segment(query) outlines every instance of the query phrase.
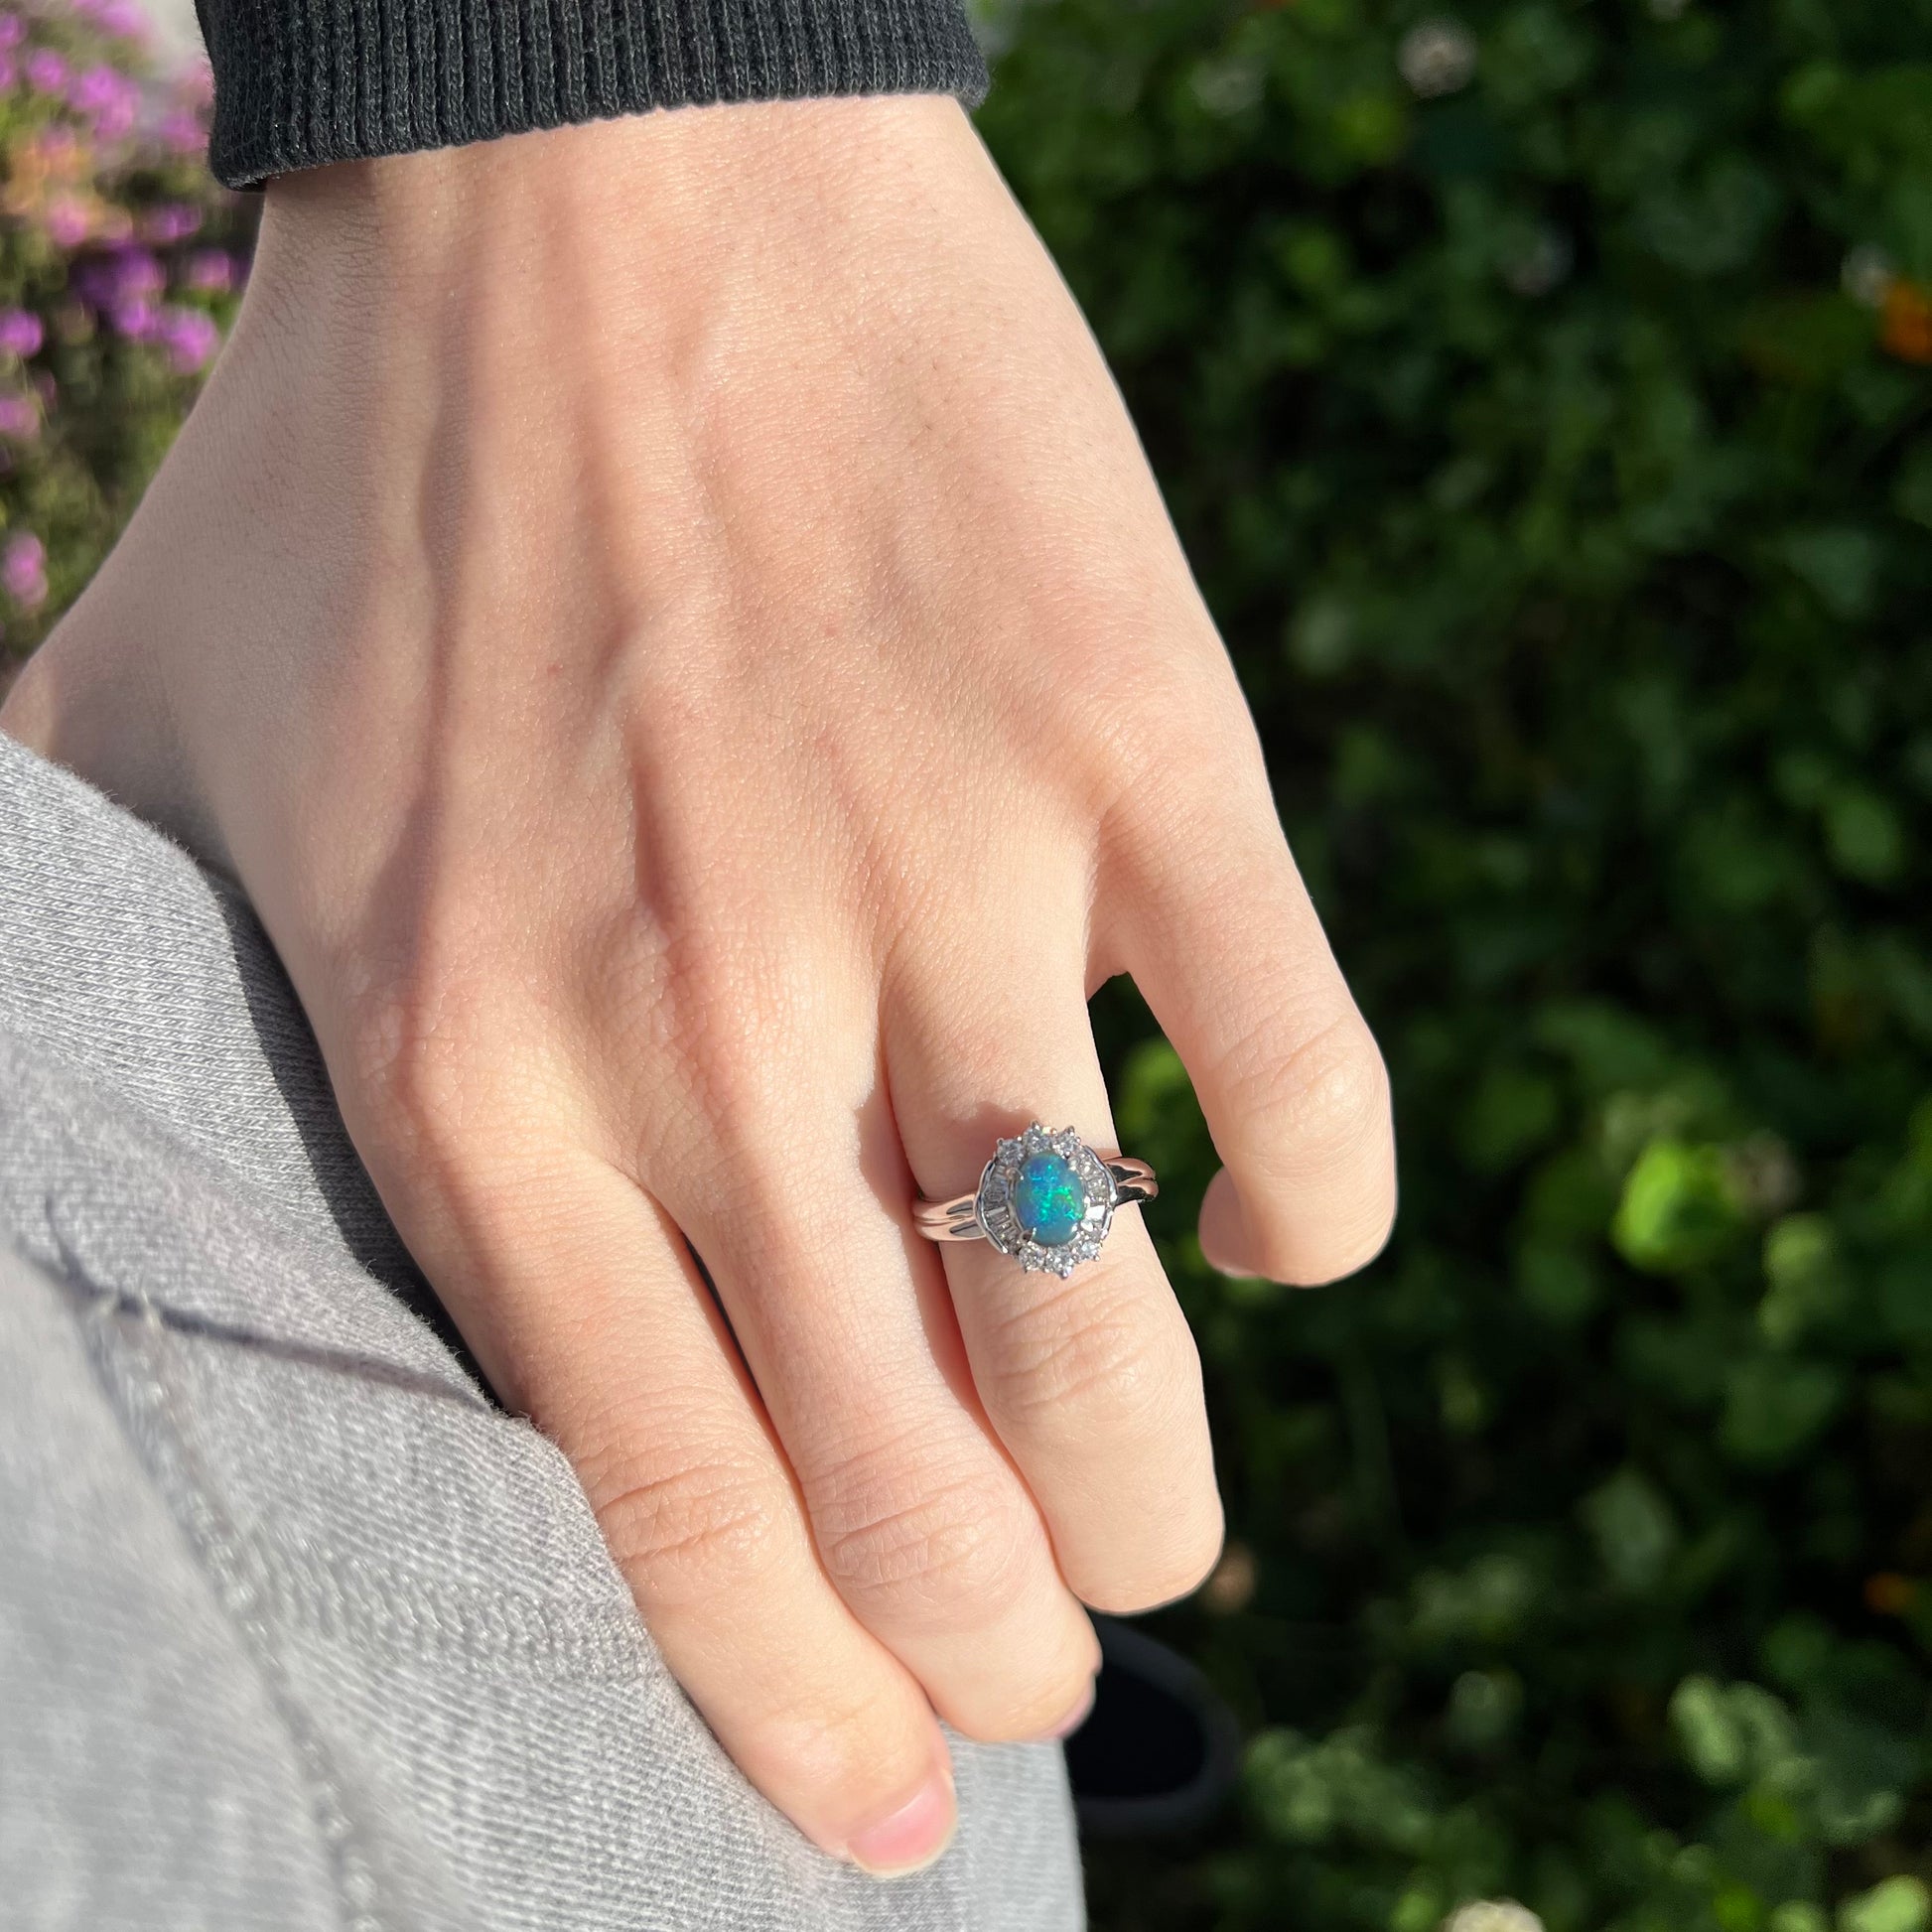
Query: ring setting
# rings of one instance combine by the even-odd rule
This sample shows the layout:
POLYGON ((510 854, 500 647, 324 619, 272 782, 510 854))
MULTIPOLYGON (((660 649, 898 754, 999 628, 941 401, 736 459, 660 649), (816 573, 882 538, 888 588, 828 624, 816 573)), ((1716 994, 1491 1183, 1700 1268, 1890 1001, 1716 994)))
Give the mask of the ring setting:
POLYGON ((943 1203, 918 1200, 914 1218, 920 1233, 942 1242, 985 1238, 998 1252, 1015 1260, 1028 1272, 1052 1272, 1063 1278, 1100 1254, 1117 1208, 1153 1198, 1159 1188, 1147 1163, 1097 1152, 1069 1128, 1054 1132, 1035 1122, 1018 1136, 1000 1140, 974 1193, 943 1203))

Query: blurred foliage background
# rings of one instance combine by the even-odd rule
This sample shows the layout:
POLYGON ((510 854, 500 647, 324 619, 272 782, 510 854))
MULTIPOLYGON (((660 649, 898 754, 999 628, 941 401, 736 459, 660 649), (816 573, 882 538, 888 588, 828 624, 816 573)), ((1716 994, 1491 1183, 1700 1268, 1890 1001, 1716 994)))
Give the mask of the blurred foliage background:
POLYGON ((204 165, 208 87, 206 69, 159 58, 138 0, 75 0, 40 7, 0 0, 0 684, 92 575, 169 445, 216 349, 245 274, 253 210, 213 185, 204 165))
POLYGON ((1238 1709, 1251 1733, 1241 1813, 1188 1848, 1090 1848, 1097 1925, 1412 1932, 1922 1932, 1932 1871, 1932 941, 1923 838, 1932 798, 1932 8, 1923 0, 1470 0, 1452 10, 1370 0, 1044 0, 990 9, 999 77, 981 124, 1087 310, 1125 390, 1260 719, 1290 834, 1394 1075, 1406 1201, 1389 1254, 1357 1283, 1312 1295, 1213 1277, 1187 1233, 1212 1157, 1180 1067, 1125 994, 1105 1008, 1123 1139, 1178 1181, 1152 1212, 1203 1345, 1235 1545, 1210 1588, 1163 1622, 1238 1709))
MULTIPOLYGON (((1098 1005, 1124 1140, 1165 1172, 1154 1221, 1202 1340, 1234 1540, 1203 1594, 1160 1620, 1238 1710, 1250 1736, 1241 1802, 1190 1844, 1090 1848, 1099 1932, 1274 1927, 1352 1932, 1919 1932, 1932 1919, 1932 944, 1922 833, 1932 809, 1932 0, 1471 0, 1453 10, 1361 0, 987 0, 998 81, 980 124, 1079 295, 1119 375, 1261 721, 1289 830, 1395 1078, 1406 1201, 1390 1253, 1358 1283, 1310 1296, 1211 1275, 1187 1232, 1213 1159, 1182 1071, 1125 988, 1098 1005)), ((124 0, 51 14, 0 7, 0 613, 16 658, 89 575, 185 410, 245 267, 247 216, 199 173, 200 83, 155 72, 124 0)))

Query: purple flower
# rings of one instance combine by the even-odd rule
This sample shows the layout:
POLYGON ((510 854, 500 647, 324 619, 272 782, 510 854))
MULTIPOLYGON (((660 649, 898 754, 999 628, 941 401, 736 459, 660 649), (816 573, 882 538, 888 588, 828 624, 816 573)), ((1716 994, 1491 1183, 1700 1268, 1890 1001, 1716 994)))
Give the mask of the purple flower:
POLYGON ((204 249, 196 252, 189 258, 183 279, 184 286, 191 291, 214 294, 228 293, 236 284, 238 265, 234 257, 220 249, 204 249))
POLYGON ((167 349, 171 363, 178 373, 192 374, 207 366, 219 345, 219 332, 211 317, 200 310, 170 307, 162 312, 159 335, 167 349))
POLYGON ((117 295, 121 298, 152 298, 160 295, 166 286, 165 270, 155 255, 143 249, 130 249, 116 253, 112 260, 117 295))
POLYGON ((33 400, 26 395, 0 392, 0 435, 21 442, 31 441, 38 437, 41 424, 40 413, 33 400))
POLYGON ((10 50, 19 46, 25 37, 26 27, 22 17, 14 13, 0 12, 0 50, 10 50))
POLYGON ((206 146, 206 135, 200 115, 189 108, 173 109, 162 115, 156 125, 156 134, 162 145, 172 152, 184 156, 199 156, 206 146))
POLYGON ((91 21, 105 34, 116 38, 143 40, 148 36, 150 24, 143 10, 131 0, 69 0, 72 10, 91 21))
POLYGON ((49 203, 45 219, 46 232, 58 248, 69 249, 77 246, 88 234, 92 225, 90 213, 83 204, 70 197, 60 197, 49 203))
POLYGON ((81 300, 96 310, 113 313, 122 334, 142 335, 151 325, 154 304, 165 288, 166 274, 158 258, 143 248, 122 248, 78 263, 72 274, 72 287, 81 300), (145 310, 147 318, 129 327, 120 321, 122 313, 136 314, 145 310))
POLYGON ((23 612, 30 613, 40 608, 47 598, 46 551, 41 539, 31 532, 21 532, 9 538, 0 550, 0 585, 23 612))
POLYGON ((69 105, 91 121, 97 137, 110 140, 124 137, 134 127, 140 102, 139 85, 107 65, 96 65, 74 77, 68 92, 69 105))
POLYGON ((153 244, 166 246, 194 236, 203 223, 203 214, 201 210, 187 204, 164 204, 149 211, 140 222, 141 238, 153 244))
POLYGON ((158 312, 155 304, 144 296, 118 301, 110 312, 112 324, 117 333, 129 341, 147 341, 157 332, 158 312))
POLYGON ((110 66, 96 65, 75 75, 69 90, 69 101, 73 108, 83 113, 96 111, 120 92, 120 77, 110 66))
POLYGON ((44 341, 44 327, 40 318, 32 312, 16 308, 0 310, 0 351, 22 357, 31 356, 39 350, 44 341))
POLYGON ((0 52, 0 92, 10 92, 16 84, 19 76, 18 63, 12 52, 0 52))
POLYGON ((24 66, 25 75, 30 89, 45 94, 60 94, 65 90, 69 72, 68 64, 62 56, 48 49, 36 49, 27 56, 24 66))

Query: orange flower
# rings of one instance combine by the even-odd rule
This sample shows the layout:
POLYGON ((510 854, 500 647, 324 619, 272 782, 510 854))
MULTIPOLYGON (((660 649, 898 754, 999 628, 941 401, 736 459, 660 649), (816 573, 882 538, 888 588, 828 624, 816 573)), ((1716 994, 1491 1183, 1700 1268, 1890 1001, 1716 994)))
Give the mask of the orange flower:
MULTIPOLYGON (((1913 1580, 1892 1573, 1881 1573, 1867 1578, 1863 1591, 1865 1604, 1874 1614, 1900 1616, 1909 1612, 1916 1602, 1919 1594, 1919 1585, 1913 1580)), ((1923 358, 1932 361, 1932 353, 1923 358)))
POLYGON ((1902 360, 1922 364, 1932 364, 1932 294, 1901 277, 1893 280, 1886 292, 1881 310, 1880 343, 1888 352, 1902 360))

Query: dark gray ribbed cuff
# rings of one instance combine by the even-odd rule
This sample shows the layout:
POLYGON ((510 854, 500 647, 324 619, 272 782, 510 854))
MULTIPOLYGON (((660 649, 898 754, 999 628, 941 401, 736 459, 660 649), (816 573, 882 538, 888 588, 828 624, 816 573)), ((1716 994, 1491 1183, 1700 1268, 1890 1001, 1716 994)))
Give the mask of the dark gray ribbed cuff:
POLYGON ((343 160, 457 145, 516 132, 682 104, 869 93, 944 92, 976 104, 987 88, 986 70, 958 0, 197 0, 216 81, 209 164, 223 184, 245 188, 276 174, 343 160))

